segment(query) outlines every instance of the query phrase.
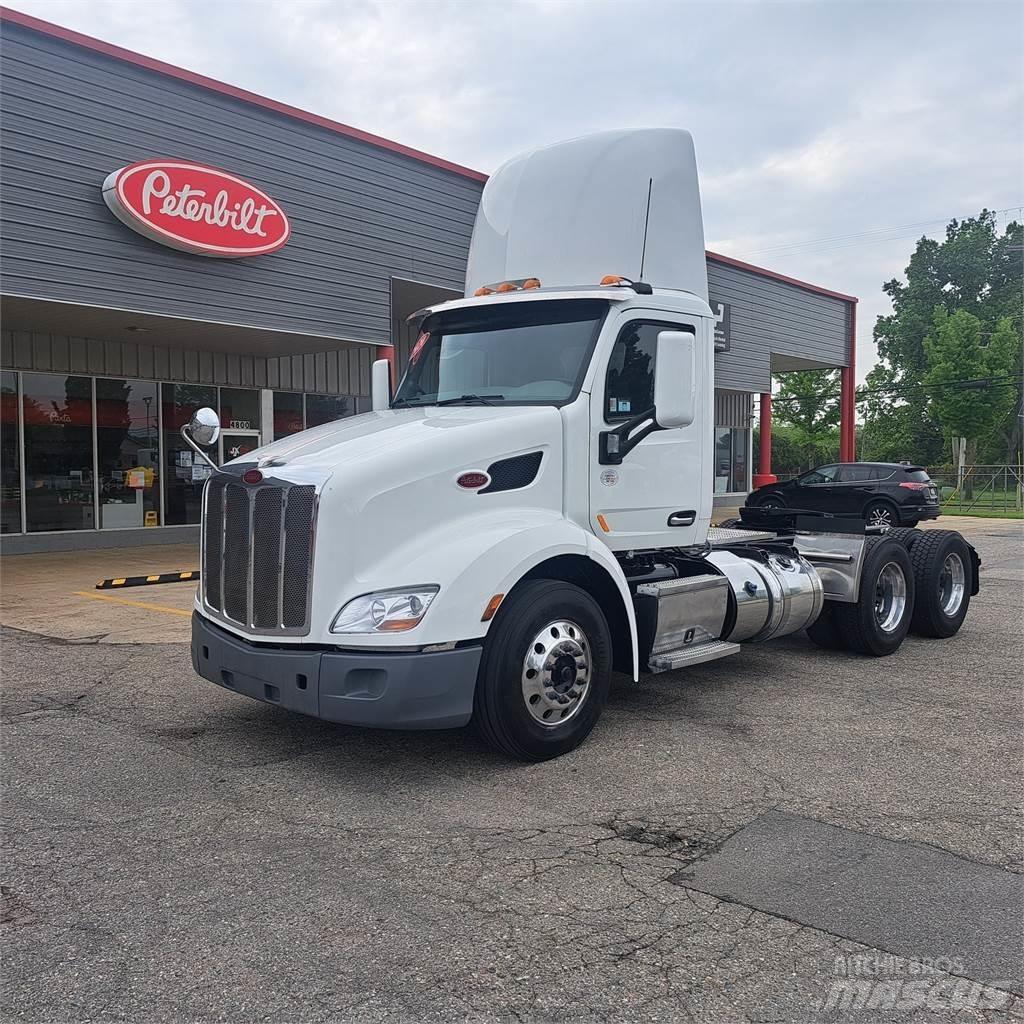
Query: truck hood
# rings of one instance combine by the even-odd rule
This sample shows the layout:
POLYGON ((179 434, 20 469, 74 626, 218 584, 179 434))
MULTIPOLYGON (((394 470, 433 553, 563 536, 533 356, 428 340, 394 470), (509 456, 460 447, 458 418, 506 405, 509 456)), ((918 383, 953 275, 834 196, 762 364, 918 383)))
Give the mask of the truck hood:
POLYGON ((506 451, 523 450, 521 442, 531 437, 549 442, 560 434, 560 418, 557 408, 546 406, 460 406, 456 407, 430 407, 371 412, 318 426, 269 444, 228 464, 281 467, 280 475, 287 478, 289 466, 300 467, 305 472, 321 471, 324 480, 335 472, 362 463, 402 461, 409 455, 459 466, 469 460, 468 468, 483 468, 506 451))
POLYGON ((315 485, 318 493, 314 543, 311 630, 307 642, 338 642, 329 632, 330 621, 347 600, 366 592, 416 584, 445 584, 453 571, 451 551, 518 528, 525 518, 547 515, 556 523, 562 508, 562 418, 558 408, 550 406, 462 406, 373 412, 319 426, 259 449, 224 467, 236 475, 257 464, 266 478, 315 485), (536 452, 541 456, 532 480, 498 477, 494 490, 466 489, 455 483, 460 474, 472 470, 485 471, 498 460, 536 452))

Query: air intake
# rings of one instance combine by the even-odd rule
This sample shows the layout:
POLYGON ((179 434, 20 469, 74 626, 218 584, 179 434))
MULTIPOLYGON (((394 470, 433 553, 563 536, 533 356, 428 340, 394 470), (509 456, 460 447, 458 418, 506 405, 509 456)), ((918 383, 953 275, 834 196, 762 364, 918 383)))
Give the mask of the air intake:
POLYGON ((487 472, 492 482, 477 493, 484 494, 518 489, 528 486, 536 477, 542 458, 542 452, 538 451, 497 461, 488 466, 487 472))

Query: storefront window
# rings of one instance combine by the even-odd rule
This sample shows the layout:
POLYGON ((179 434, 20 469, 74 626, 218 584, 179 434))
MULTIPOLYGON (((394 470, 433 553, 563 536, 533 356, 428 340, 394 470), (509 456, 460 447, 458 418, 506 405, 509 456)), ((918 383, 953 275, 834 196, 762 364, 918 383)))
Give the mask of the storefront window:
POLYGON ((747 490, 747 463, 749 432, 746 428, 726 428, 720 427, 715 429, 715 468, 714 489, 716 494, 734 492, 742 492, 747 490))
POLYGON ((261 430, 260 394, 258 390, 246 389, 220 388, 220 407, 221 425, 223 429, 248 430, 261 430))
POLYGON ((307 394, 306 399, 306 427, 312 427, 350 416, 355 415, 355 402, 353 398, 346 396, 328 396, 307 394))
POLYGON ((159 526, 159 413, 156 383, 128 380, 96 379, 97 452, 100 501, 100 527, 104 529, 159 526))
POLYGON ((20 438, 17 389, 17 373, 4 370, 0 375, 0 475, 0 533, 21 533, 20 438))
POLYGON ((210 473, 209 467, 194 453, 181 436, 180 429, 197 409, 204 406, 217 407, 217 388, 212 386, 161 384, 161 393, 163 421, 166 521, 167 525, 198 524, 200 520, 202 488, 210 473))
POLYGON ((273 396, 273 441, 301 431, 303 427, 303 397, 302 393, 282 392, 274 391, 273 396))
POLYGON ((94 529, 93 427, 92 380, 88 377, 25 373, 22 377, 27 530, 33 531, 94 529))

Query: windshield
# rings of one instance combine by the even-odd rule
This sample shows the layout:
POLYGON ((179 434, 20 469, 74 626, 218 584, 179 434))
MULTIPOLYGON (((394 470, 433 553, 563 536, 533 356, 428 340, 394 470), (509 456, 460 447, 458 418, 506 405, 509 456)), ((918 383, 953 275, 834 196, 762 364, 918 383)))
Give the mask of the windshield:
POLYGON ((607 300, 582 299, 511 303, 439 312, 427 318, 411 353, 408 368, 391 407, 437 404, 562 404, 573 399, 578 392, 595 341, 608 306, 607 300))

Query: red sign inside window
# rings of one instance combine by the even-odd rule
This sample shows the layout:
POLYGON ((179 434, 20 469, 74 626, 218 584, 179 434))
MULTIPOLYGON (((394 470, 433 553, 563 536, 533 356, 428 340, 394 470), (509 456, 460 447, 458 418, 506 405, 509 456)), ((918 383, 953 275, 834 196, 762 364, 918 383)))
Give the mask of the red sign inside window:
POLYGON ((146 160, 129 165, 111 173, 103 183, 103 197, 110 210, 127 226, 153 240, 182 251, 220 258, 237 258, 271 253, 285 245, 290 236, 290 225, 282 207, 254 185, 225 171, 200 164, 168 160, 146 160))

